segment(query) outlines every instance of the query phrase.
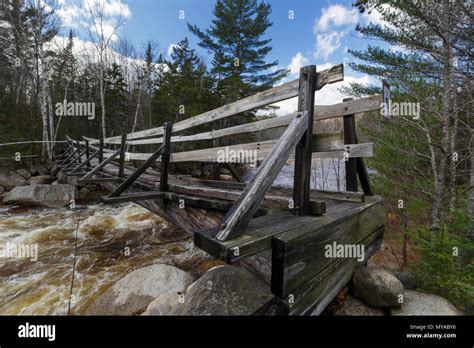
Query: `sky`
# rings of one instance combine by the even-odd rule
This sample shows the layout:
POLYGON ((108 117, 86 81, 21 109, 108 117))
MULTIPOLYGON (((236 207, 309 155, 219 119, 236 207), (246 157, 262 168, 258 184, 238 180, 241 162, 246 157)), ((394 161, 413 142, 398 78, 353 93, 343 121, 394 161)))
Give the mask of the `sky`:
MULTIPOLYGON (((270 44, 273 48, 267 56, 268 61, 278 60, 279 67, 290 69, 291 74, 286 80, 297 79, 299 69, 305 65, 316 64, 319 71, 336 64, 345 63, 345 82, 327 86, 316 94, 317 104, 331 104, 342 101, 343 96, 339 92, 339 87, 355 81, 365 83, 370 81, 369 77, 351 70, 347 64, 355 59, 347 52, 348 49, 359 50, 364 49, 371 42, 361 37, 355 30, 356 24, 383 23, 378 13, 374 12, 368 15, 359 14, 356 8, 352 8, 352 0, 267 0, 272 6, 270 21, 274 24, 266 31, 266 37, 272 40, 270 44)), ((198 40, 187 28, 187 23, 195 24, 203 30, 211 25, 215 0, 58 0, 60 5, 57 12, 65 28, 72 28, 80 35, 84 27, 83 21, 85 4, 92 6, 104 6, 105 11, 110 17, 112 23, 119 13, 124 21, 119 30, 118 35, 131 41, 139 48, 143 48, 148 40, 158 44, 159 51, 166 55, 170 52, 170 48, 185 37, 189 38, 191 45, 209 66, 212 58, 208 53, 197 45, 198 40)), ((292 113, 295 101, 282 102, 279 114, 292 113)))

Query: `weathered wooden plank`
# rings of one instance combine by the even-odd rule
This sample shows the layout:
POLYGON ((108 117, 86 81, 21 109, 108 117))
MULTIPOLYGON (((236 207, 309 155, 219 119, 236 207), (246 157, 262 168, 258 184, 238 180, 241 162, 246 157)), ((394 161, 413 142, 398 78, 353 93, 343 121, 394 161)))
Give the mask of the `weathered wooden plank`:
POLYGON ((348 245, 357 244, 386 223, 384 202, 381 197, 369 197, 366 203, 354 205, 348 209, 337 209, 328 211, 326 215, 314 221, 314 223, 292 232, 281 234, 273 238, 272 292, 280 297, 285 297, 302 286, 333 260, 325 256, 326 246, 334 243, 348 245))
POLYGON ((133 202, 143 200, 159 199, 163 198, 163 192, 157 191, 152 191, 148 192, 147 191, 141 192, 119 195, 121 196, 112 196, 101 197, 102 202, 109 204, 114 204, 128 202, 133 202))
MULTIPOLYGON (((323 198, 336 200, 340 200, 354 202, 362 203, 365 201, 365 197, 363 193, 357 192, 338 191, 324 190, 311 190, 311 199, 315 200, 323 198)), ((197 179, 191 179, 188 181, 190 185, 199 184, 215 188, 222 188, 236 190, 243 190, 247 184, 243 183, 226 181, 202 180, 197 179)), ((289 200, 293 192, 291 188, 277 187, 273 187, 268 191, 269 195, 273 193, 278 195, 287 196, 289 200)))
MULTIPOLYGON (((279 299, 279 313, 285 315, 319 315, 329 303, 345 285, 349 282, 356 267, 362 263, 354 259, 350 258, 339 258, 334 260, 311 279, 306 284, 295 291, 284 299, 279 299)), ((376 252, 380 247, 383 239, 384 228, 381 227, 361 241, 361 244, 365 245, 366 252, 365 261, 376 252)))
POLYGON ((362 144, 358 144, 344 145, 344 149, 342 150, 327 151, 315 152, 313 154, 313 158, 345 158, 368 157, 372 157, 374 153, 374 147, 373 143, 364 143, 362 144))
MULTIPOLYGON (((217 162, 223 154, 227 153, 231 154, 234 153, 236 157, 240 156, 244 161, 251 162, 255 160, 254 153, 257 160, 264 160, 267 155, 272 152, 277 140, 266 140, 268 141, 255 142, 196 150, 172 153, 170 157, 170 162, 185 162, 189 161, 204 162, 217 162)), ((318 134, 313 137, 319 140, 313 145, 313 157, 330 158, 343 158, 346 150, 349 158, 356 157, 369 157, 373 156, 373 144, 355 144, 344 146, 342 140, 338 140, 338 134, 332 134, 334 135, 321 137, 318 134)), ((151 155, 151 153, 130 153, 130 160, 147 160, 151 155)), ((293 154, 289 156, 290 159, 294 157, 293 154)), ((109 156, 106 153, 105 157, 109 156)))
POLYGON ((306 112, 299 117, 296 117, 290 124, 278 141, 273 151, 267 156, 255 175, 242 192, 239 198, 232 209, 225 216, 219 232, 216 237, 218 240, 227 240, 239 234, 244 227, 246 226, 265 197, 265 195, 288 158, 307 129, 308 113, 306 112))
POLYGON ((300 217, 288 212, 282 211, 274 214, 253 218, 244 230, 243 234, 226 241, 220 241, 215 238, 215 229, 194 232, 194 241, 195 245, 209 254, 228 263, 234 263, 271 248, 271 239, 274 235, 299 228, 312 220, 308 217, 300 217))
POLYGON ((164 138, 162 158, 161 165, 160 186, 160 190, 164 192, 168 190, 168 173, 170 160, 171 146, 170 142, 172 130, 172 123, 166 122, 164 125, 164 138))
MULTIPOLYGON (((350 191, 357 192, 357 177, 356 158, 348 158, 345 162, 345 171, 346 191, 350 191)), ((351 115, 347 115, 343 117, 344 139, 344 144, 356 144, 355 115, 353 114, 351 115)), ((348 102, 353 99, 349 98, 342 101, 348 102)))
POLYGON ((308 215, 310 212, 310 190, 311 176, 312 154, 314 96, 317 82, 316 67, 315 65, 300 68, 298 112, 303 112, 308 114, 306 129, 303 135, 296 146, 295 155, 293 193, 293 199, 295 207, 295 211, 300 215, 308 215))
POLYGON ((119 164, 119 172, 118 176, 121 178, 125 177, 124 176, 124 166, 125 162, 126 146, 127 148, 126 142, 127 138, 127 134, 122 134, 121 141, 120 149, 119 164))
MULTIPOLYGON (((296 111, 286 115, 257 121, 213 131, 199 133, 192 135, 176 135, 171 138, 171 143, 180 142, 184 142, 202 140, 210 140, 232 135, 261 131, 275 128, 286 127, 296 115, 296 111)), ((314 115, 315 125, 320 120, 338 117, 346 115, 367 112, 375 110, 379 110, 382 102, 382 95, 371 96, 371 97, 354 100, 350 102, 345 102, 332 105, 315 105, 314 110, 314 115)), ((160 144, 164 141, 162 137, 157 138, 128 140, 126 144, 133 145, 156 144, 160 144)), ((108 144, 120 144, 120 138, 107 141, 108 144)), ((86 138, 92 143, 97 143, 99 140, 91 138, 86 138)))
MULTIPOLYGON (((174 124, 173 131, 178 132, 196 126, 211 122, 240 113, 261 107, 262 106, 282 101, 294 97, 298 95, 298 79, 242 99, 237 101, 203 113, 199 115, 181 121, 174 124)), ((343 80, 343 65, 341 64, 319 72, 317 78, 318 87, 321 88, 325 85, 343 80)), ((128 139, 136 139, 151 136, 160 135, 164 134, 163 127, 157 127, 128 134, 128 139)), ((111 137, 106 139, 106 142, 120 139, 120 137, 111 137)))
POLYGON ((214 210, 226 212, 229 210, 232 205, 232 202, 221 200, 194 196, 181 194, 177 194, 172 192, 164 192, 163 198, 177 203, 184 203, 184 207, 191 206, 197 208, 209 210, 214 210))
MULTIPOLYGON (((194 186, 188 185, 173 184, 169 183, 169 190, 176 193, 185 194, 202 197, 220 199, 234 202, 241 196, 242 190, 219 189, 215 188, 194 186)), ((273 208, 286 209, 290 210, 289 206, 291 197, 287 196, 287 197, 280 195, 266 195, 261 206, 264 208, 273 208)), ((326 210, 325 202, 314 199, 314 205, 318 207, 318 214, 324 214, 326 210)))
POLYGON ((83 150, 76 156, 69 160, 69 162, 63 169, 63 170, 67 170, 68 169, 77 161, 78 161, 80 165, 81 161, 80 159, 86 152, 86 150, 83 150))
MULTIPOLYGON (((371 186, 369 177, 365 162, 363 158, 356 158, 356 166, 357 172, 364 194, 371 196, 373 195, 373 191, 371 186)), ((357 139, 357 133, 356 136, 356 142, 358 142, 357 139)))

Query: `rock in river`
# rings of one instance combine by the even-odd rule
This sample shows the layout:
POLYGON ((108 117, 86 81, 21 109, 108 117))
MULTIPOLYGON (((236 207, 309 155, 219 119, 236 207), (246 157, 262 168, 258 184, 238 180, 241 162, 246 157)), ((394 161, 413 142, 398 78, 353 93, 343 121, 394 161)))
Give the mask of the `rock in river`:
POLYGON ((211 269, 189 287, 184 299, 184 303, 178 303, 170 312, 171 315, 251 315, 263 306, 273 298, 269 286, 259 279, 242 268, 231 266, 220 266, 211 269))
POLYGON ((15 171, 0 167, 0 185, 4 187, 6 190, 10 190, 14 188, 15 186, 19 186, 25 182, 25 178, 21 175, 15 171))
POLYGON ((4 196, 3 203, 8 204, 18 204, 28 206, 34 206, 36 205, 50 207, 61 207, 69 204, 71 200, 76 198, 77 195, 75 187, 70 185, 36 185, 32 186, 24 186, 16 187, 4 196))
POLYGON ((87 308, 86 314, 95 315, 130 315, 137 312, 146 307, 156 298, 160 295, 165 293, 172 292, 178 293, 184 291, 192 281, 192 277, 187 273, 175 267, 163 264, 156 264, 141 268, 136 270, 128 274, 113 285, 87 308))

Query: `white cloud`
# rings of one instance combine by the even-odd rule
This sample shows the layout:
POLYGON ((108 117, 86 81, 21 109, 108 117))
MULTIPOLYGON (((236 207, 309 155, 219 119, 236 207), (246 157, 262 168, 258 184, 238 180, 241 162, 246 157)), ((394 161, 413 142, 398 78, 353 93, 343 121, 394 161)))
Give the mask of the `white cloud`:
POLYGON ((103 12, 107 16, 122 16, 125 18, 129 18, 132 14, 128 5, 122 2, 122 0, 83 0, 83 7, 87 9, 89 8, 94 10, 103 12))
POLYGON ((314 31, 326 31, 332 26, 336 27, 357 24, 359 16, 356 9, 349 9, 341 5, 336 4, 322 9, 322 14, 320 18, 315 22, 314 31))
POLYGON ((299 52, 293 57, 292 58, 290 64, 286 67, 290 70, 290 74, 294 74, 299 73, 300 68, 301 68, 309 64, 309 60, 300 52, 299 52))
POLYGON ((172 53, 174 48, 178 46, 177 45, 176 43, 171 43, 168 47, 167 51, 167 55, 170 56, 171 56, 172 53))
POLYGON ((338 49, 341 45, 341 40, 347 33, 347 31, 332 31, 332 32, 320 34, 316 35, 316 50, 314 54, 315 58, 322 58, 326 61, 330 55, 338 49))

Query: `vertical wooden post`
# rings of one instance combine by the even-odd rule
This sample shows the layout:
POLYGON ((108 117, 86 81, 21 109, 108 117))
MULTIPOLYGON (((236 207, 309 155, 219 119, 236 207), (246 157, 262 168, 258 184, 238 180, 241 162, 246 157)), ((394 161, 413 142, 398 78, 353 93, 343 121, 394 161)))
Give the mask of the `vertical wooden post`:
POLYGON ((313 124, 314 104, 314 96, 316 88, 316 65, 310 65, 300 69, 298 107, 298 112, 308 112, 308 117, 307 130, 296 147, 295 154, 295 161, 293 195, 293 199, 296 212, 300 215, 308 215, 310 212, 310 189, 311 173, 312 151, 313 124))
POLYGON ((90 156, 90 152, 89 141, 87 140, 85 140, 86 152, 86 158, 88 159, 90 156))
MULTIPOLYGON (((345 164, 346 180, 346 191, 357 191, 357 165, 356 158, 346 158, 345 164)), ((344 144, 356 144, 355 121, 355 115, 349 115, 343 116, 344 140, 344 144)), ((352 100, 352 98, 345 98, 342 102, 347 102, 352 100)))
POLYGON ((161 163, 160 184, 160 190, 163 192, 168 190, 168 172, 170 160, 171 146, 172 123, 167 121, 164 125, 163 146, 164 146, 163 151, 161 163))
MULTIPOLYGON (((80 148, 80 142, 78 139, 76 142, 77 148, 80 150, 77 152, 81 153, 80 148)), ((78 163, 81 163, 82 162, 81 157, 80 155, 78 158, 78 163)))
POLYGON ((128 134, 124 133, 121 138, 120 156, 119 163, 119 177, 122 178, 124 177, 124 167, 125 161, 126 145, 127 135, 128 134))
POLYGON ((103 161, 103 155, 104 143, 104 139, 101 137, 99 141, 99 151, 100 149, 99 156, 99 163, 102 163, 103 161))

